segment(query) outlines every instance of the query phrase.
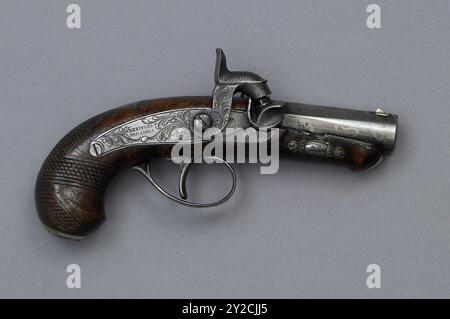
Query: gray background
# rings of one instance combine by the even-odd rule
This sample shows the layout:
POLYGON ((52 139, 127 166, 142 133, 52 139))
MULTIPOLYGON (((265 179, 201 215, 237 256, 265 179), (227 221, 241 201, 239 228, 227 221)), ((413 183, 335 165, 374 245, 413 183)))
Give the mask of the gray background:
MULTIPOLYGON (((0 147, 1 151, 0 192, 0 297, 309 297, 450 297, 449 142, 450 25, 448 1, 376 1, 382 8, 382 30, 370 30, 365 26, 367 1, 81 1, 82 30, 70 30, 65 26, 67 1, 4 1, 0 1, 0 147), (136 172, 125 173, 111 185, 106 200, 107 220, 93 236, 79 243, 53 237, 43 230, 34 208, 34 181, 45 156, 67 131, 92 116, 110 108, 142 99, 182 95, 210 95, 213 86, 214 48, 223 47, 233 70, 251 70, 269 79, 274 99, 374 110, 378 106, 399 115, 399 137, 395 153, 373 171, 354 173, 342 167, 284 159, 277 175, 261 176, 257 165, 237 165, 238 192, 226 205, 205 211, 182 207, 162 197, 136 172), (82 289, 68 289, 65 284, 67 264, 78 263, 82 270, 82 289), (382 267, 382 289, 366 288, 366 267, 373 262, 382 267)), ((217 195, 227 187, 219 169, 212 169, 206 177, 194 177, 196 194, 217 195)), ((165 183, 175 190, 177 167, 160 163, 165 183)))

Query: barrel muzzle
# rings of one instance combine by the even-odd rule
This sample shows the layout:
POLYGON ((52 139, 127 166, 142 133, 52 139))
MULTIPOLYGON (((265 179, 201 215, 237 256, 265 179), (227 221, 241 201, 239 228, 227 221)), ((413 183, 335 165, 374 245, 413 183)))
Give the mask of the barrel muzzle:
POLYGON ((283 120, 280 127, 297 130, 301 130, 315 134, 328 134, 356 140, 376 145, 386 154, 393 150, 395 146, 397 134, 397 124, 398 120, 397 115, 391 114, 379 109, 373 112, 367 111, 362 111, 349 109, 296 103, 286 103, 283 108, 283 120))

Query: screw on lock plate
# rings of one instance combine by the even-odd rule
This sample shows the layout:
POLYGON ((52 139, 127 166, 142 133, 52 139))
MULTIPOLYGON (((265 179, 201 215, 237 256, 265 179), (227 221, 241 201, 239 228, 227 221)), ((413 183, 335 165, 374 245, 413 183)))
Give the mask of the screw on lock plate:
POLYGON ((207 129, 212 127, 213 123, 213 121, 210 115, 205 112, 200 112, 195 115, 193 119, 193 127, 194 131, 200 132, 204 133, 207 129))

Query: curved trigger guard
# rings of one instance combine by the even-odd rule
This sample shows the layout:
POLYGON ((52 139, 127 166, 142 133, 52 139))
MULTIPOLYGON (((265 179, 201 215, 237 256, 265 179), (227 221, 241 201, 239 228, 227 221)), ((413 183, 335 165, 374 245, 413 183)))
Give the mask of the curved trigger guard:
POLYGON ((212 207, 217 206, 223 203, 229 199, 233 194, 236 188, 236 174, 233 168, 229 163, 222 159, 217 157, 209 157, 226 165, 230 172, 232 176, 232 186, 230 190, 225 197, 217 201, 209 203, 199 203, 187 201, 187 191, 186 182, 188 173, 193 163, 194 162, 184 162, 180 164, 181 172, 179 182, 179 186, 180 198, 173 195, 164 190, 156 181, 153 177, 151 173, 150 166, 150 162, 147 162, 145 168, 138 165, 132 168, 136 170, 143 174, 152 185, 162 194, 168 198, 176 202, 186 206, 202 208, 212 207))
POLYGON ((187 198, 187 191, 186 182, 188 173, 192 165, 189 163, 182 162, 180 165, 181 172, 179 180, 179 189, 180 197, 184 200, 188 199, 187 198))

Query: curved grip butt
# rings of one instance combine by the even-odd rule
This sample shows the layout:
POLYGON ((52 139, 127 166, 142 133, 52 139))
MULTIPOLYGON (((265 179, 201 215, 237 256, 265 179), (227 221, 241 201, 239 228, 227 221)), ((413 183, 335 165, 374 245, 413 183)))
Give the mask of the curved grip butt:
POLYGON ((155 156, 167 156, 170 152, 170 145, 166 144, 135 146, 118 150, 102 156, 92 156, 89 149, 91 141, 97 136, 118 125, 152 113, 174 109, 197 107, 211 107, 211 97, 182 97, 155 100, 143 101, 121 107, 104 113, 90 119, 80 125, 67 134, 54 148, 48 156, 43 165, 37 178, 35 190, 35 201, 38 214, 42 222, 50 232, 62 237, 77 239, 87 236, 99 226, 105 218, 103 201, 106 189, 113 179, 121 172, 135 165, 142 163, 155 156))

